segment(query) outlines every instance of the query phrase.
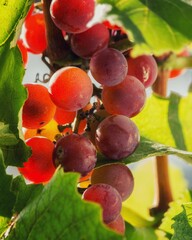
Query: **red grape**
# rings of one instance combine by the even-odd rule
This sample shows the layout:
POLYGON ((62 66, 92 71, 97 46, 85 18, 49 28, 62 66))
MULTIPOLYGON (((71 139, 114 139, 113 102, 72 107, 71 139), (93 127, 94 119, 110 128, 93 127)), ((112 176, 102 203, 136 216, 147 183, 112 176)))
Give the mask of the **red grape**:
POLYGON ((24 37, 26 44, 27 49, 28 47, 28 51, 29 51, 35 54, 39 54, 43 52, 46 48, 47 46, 46 33, 45 26, 45 22, 43 13, 37 13, 33 15, 26 19, 25 24, 25 30, 24 37))
POLYGON ((126 59, 123 54, 119 51, 115 49, 111 48, 107 48, 95 54, 94 55, 91 59, 90 64, 90 70, 92 75, 96 81, 103 85, 109 86, 113 86, 118 84, 124 80, 127 74, 128 68, 128 67, 126 59))
POLYGON ((143 109, 146 99, 146 93, 144 85, 136 78, 128 75, 124 80, 124 81, 117 85, 111 87, 105 86, 103 87, 102 94, 102 98, 103 104, 107 112, 111 114, 117 114, 124 115, 130 117, 132 117, 136 115, 143 109))
POLYGON ((52 0, 50 8, 50 12, 52 19, 56 26, 62 30, 63 30, 70 33, 79 33, 85 31, 87 28, 87 24, 92 18, 94 14, 95 6, 95 1, 93 0, 69 0, 71 1, 65 0, 52 0))
POLYGON ((74 112, 65 111, 64 109, 57 107, 56 108, 56 109, 54 117, 55 120, 58 124, 63 125, 68 123, 72 123, 74 121, 76 114, 75 110, 74 112))
POLYGON ((109 40, 109 32, 107 28, 102 24, 101 25, 100 23, 93 26, 87 30, 81 33, 72 35, 71 38, 71 43, 72 51, 79 56, 83 58, 89 58, 93 56, 93 54, 107 47, 109 40))
POLYGON ((26 143, 32 150, 32 154, 30 158, 29 158, 27 162, 24 162, 23 167, 18 168, 21 174, 27 179, 35 183, 41 183, 49 181, 53 175, 55 171, 55 168, 52 161, 52 155, 54 147, 54 145, 52 141, 44 137, 33 137, 27 140, 26 139, 26 143))
POLYGON ((91 176, 91 184, 104 183, 108 184, 114 187, 120 194, 122 198, 122 201, 126 200, 131 194, 133 190, 134 184, 134 179, 132 173, 129 168, 125 165, 120 163, 115 163, 113 164, 107 164, 100 167, 94 169, 91 176))
POLYGON ((120 214, 115 220, 107 224, 108 227, 118 233, 122 235, 126 234, 125 233, 125 222, 122 216, 120 214))
POLYGON ((98 150, 103 154, 110 159, 119 160, 132 154, 138 145, 140 138, 139 132, 137 127, 134 122, 129 119, 128 117, 121 115, 114 115, 106 118, 100 123, 96 131, 96 135, 95 140, 98 150))
POLYGON ((52 100, 58 107, 62 108, 66 111, 76 111, 84 107, 89 102, 92 95, 93 90, 93 86, 91 81, 88 75, 82 69, 75 67, 64 67, 54 73, 51 78, 49 84, 49 92, 52 100))
POLYGON ((24 104, 22 114, 23 127, 28 128, 36 129, 41 127, 47 124, 53 117, 55 112, 55 108, 56 108, 54 104, 51 100, 47 89, 45 86, 39 84, 27 83, 28 84, 24 84, 28 92, 28 97, 24 104))
POLYGON ((61 165, 64 169, 64 171, 68 172, 69 171, 73 171, 81 173, 83 175, 85 175, 92 170, 95 166, 96 160, 97 160, 96 155, 96 150, 94 146, 90 141, 90 140, 83 136, 84 135, 71 134, 60 138, 56 144, 53 154, 53 159, 55 166, 61 165))
POLYGON ((128 75, 131 75, 136 77, 137 78, 144 84, 145 88, 152 86, 155 81, 157 77, 158 69, 157 64, 153 56, 149 55, 144 55, 134 58, 128 58, 128 67, 129 65, 128 75))
POLYGON ((96 184, 94 185, 93 185, 84 191, 82 198, 85 200, 95 202, 101 205, 101 206, 103 210, 103 220, 106 224, 107 223, 114 221, 119 215, 121 210, 122 204, 121 196, 119 194, 116 189, 111 186, 107 184, 96 184))

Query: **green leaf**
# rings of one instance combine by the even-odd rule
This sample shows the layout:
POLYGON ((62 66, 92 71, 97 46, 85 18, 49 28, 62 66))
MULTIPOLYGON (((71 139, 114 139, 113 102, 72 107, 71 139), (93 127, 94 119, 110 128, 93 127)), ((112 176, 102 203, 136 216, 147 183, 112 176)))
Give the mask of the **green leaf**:
POLYGON ((191 240, 192 234, 192 202, 191 202, 183 205, 183 211, 175 217, 174 216, 175 223, 173 224, 174 234, 171 240, 191 240))
POLYGON ((176 155, 184 159, 188 162, 192 164, 192 152, 183 151, 178 149, 167 146, 153 141, 151 141, 142 137, 139 145, 135 152, 130 156, 127 158, 123 159, 123 162, 128 163, 139 161, 139 160, 155 156, 170 155, 176 155))
POLYGON ((0 46, 4 44, 9 38, 19 24, 19 21, 23 18, 24 18, 32 2, 31 0, 18 0, 20 1, 14 0, 0 0, 0 21, 1 25, 0 38, 0 46))
POLYGON ((83 201, 77 191, 77 181, 80 175, 73 173, 64 173, 63 170, 58 170, 52 179, 44 188, 41 194, 38 196, 25 207, 18 216, 15 223, 16 228, 14 225, 7 239, 12 240, 19 240, 24 239, 33 240, 38 239, 45 240, 49 239, 53 240, 62 239, 69 240, 73 239, 90 240, 112 240, 121 239, 123 237, 109 230, 102 224, 101 219, 102 219, 101 208, 96 204, 83 201))
POLYGON ((127 239, 132 240, 158 240, 156 233, 155 235, 155 230, 153 228, 147 227, 149 228, 144 227, 140 228, 136 228, 129 224, 126 224, 126 233, 127 239))
POLYGON ((141 0, 131 0, 127 1, 123 0, 97 0, 98 3, 108 4, 111 6, 111 10, 108 13, 108 17, 112 19, 114 23, 115 23, 123 27, 126 32, 127 32, 129 37, 133 38, 135 45, 133 51, 134 56, 143 54, 144 53, 153 53, 157 55, 160 55, 168 51, 179 51, 185 46, 191 42, 192 38, 192 32, 188 30, 192 28, 192 14, 191 16, 192 7, 188 4, 181 0, 168 1, 166 0, 147 0, 149 1, 141 0))
POLYGON ((26 161, 30 154, 30 150, 25 145, 21 139, 19 139, 20 135, 21 135, 19 131, 21 128, 21 117, 20 115, 21 109, 27 97, 27 93, 25 89, 22 84, 22 80, 24 75, 24 70, 21 56, 20 51, 16 47, 10 49, 10 44, 11 38, 7 43, 0 48, 1 53, 0 56, 0 103, 1 107, 0 116, 0 121, 6 125, 7 123, 11 132, 16 136, 18 143, 15 145, 9 144, 9 146, 3 146, 2 151, 3 149, 4 155, 4 160, 6 165, 21 166, 22 162, 26 161))
POLYGON ((3 124, 5 123, 0 122, 0 146, 7 146, 14 145, 18 143, 18 140, 15 135, 10 132, 9 127, 10 126, 3 124))
POLYGON ((189 202, 192 200, 189 192, 187 191, 186 191, 177 199, 173 202, 170 203, 168 211, 164 214, 164 219, 163 217, 162 223, 159 228, 168 234, 169 234, 173 235, 174 231, 172 227, 172 226, 174 222, 173 218, 177 215, 182 212, 183 209, 182 206, 184 203, 189 202))
POLYGON ((14 192, 17 197, 15 203, 13 212, 15 213, 19 213, 36 197, 41 194, 41 193, 43 189, 43 185, 31 184, 26 184, 26 183, 22 176, 19 176, 14 179, 13 178, 12 189, 10 189, 14 192))
POLYGON ((3 160, 3 155, 1 149, 0 151, 0 197, 0 216, 3 216, 9 218, 12 216, 12 210, 15 203, 16 197, 12 191, 11 193, 12 176, 7 175, 5 171, 5 168, 3 160))

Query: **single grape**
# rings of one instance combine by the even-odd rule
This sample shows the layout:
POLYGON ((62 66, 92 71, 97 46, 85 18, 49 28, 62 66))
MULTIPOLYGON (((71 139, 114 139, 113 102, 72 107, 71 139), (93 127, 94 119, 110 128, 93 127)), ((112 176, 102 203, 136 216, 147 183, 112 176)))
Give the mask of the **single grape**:
POLYGON ((144 85, 136 78, 128 75, 124 80, 124 81, 117 85, 111 87, 105 86, 103 87, 102 94, 102 98, 103 104, 107 112, 111 114, 115 114, 124 115, 130 117, 132 117, 136 115, 143 109, 146 99, 146 93, 144 85))
POLYGON ((93 86, 91 81, 89 77, 86 73, 86 72, 79 68, 75 67, 64 67, 54 73, 51 78, 49 84, 49 92, 52 100, 55 104, 57 106, 64 109, 66 111, 76 111, 86 106, 87 103, 89 102, 93 92, 93 86))
POLYGON ((118 191, 122 198, 122 201, 125 201, 131 194, 133 190, 134 184, 134 179, 132 173, 129 168, 125 165, 120 163, 115 163, 113 164, 107 164, 100 167, 94 169, 91 176, 91 184, 104 183, 108 184, 112 186, 118 191))
POLYGON ((111 48, 107 48, 93 55, 90 62, 90 70, 92 75, 96 81, 103 85, 108 86, 113 86, 118 84, 122 82, 125 78, 127 74, 128 69, 128 65, 126 59, 123 54, 119 51, 115 49, 111 48))
POLYGON ((127 157, 132 154, 138 145, 140 138, 139 132, 137 127, 134 122, 129 119, 128 117, 121 115, 114 115, 106 118, 100 123, 96 131, 96 135, 95 140, 98 150, 103 154, 110 159, 119 160, 123 158, 127 157))
POLYGON ((66 124, 71 123, 74 121, 76 115, 76 111, 72 112, 66 111, 64 109, 57 107, 56 106, 56 111, 54 117, 55 121, 59 124, 62 125, 66 124))
POLYGON ((69 0, 71 1, 65 0, 52 0, 50 8, 50 13, 53 21, 57 27, 69 33, 79 33, 85 31, 87 28, 87 23, 91 20, 94 15, 95 5, 95 1, 93 0, 69 0))
POLYGON ((92 170, 95 166, 97 158, 96 155, 96 150, 93 144, 85 137, 83 135, 71 134, 60 138, 56 144, 53 154, 53 161, 55 165, 56 166, 61 165, 63 167, 65 172, 73 171, 81 173, 83 175, 85 175, 92 170))
POLYGON ((71 43, 72 51, 77 55, 83 58, 88 58, 92 57, 95 53, 107 47, 109 42, 109 32, 105 25, 98 23, 87 30, 81 33, 77 34, 73 34, 71 37, 71 43))
POLYGON ((49 181, 53 175, 55 171, 55 168, 52 161, 52 155, 54 147, 54 145, 52 141, 44 137, 33 137, 27 140, 26 139, 26 143, 32 150, 32 154, 30 158, 29 158, 27 162, 24 162, 23 167, 18 168, 21 174, 27 179, 37 184, 38 183, 43 183, 49 181))
POLYGON ((84 191, 82 198, 85 200, 94 202, 100 204, 102 208, 103 212, 103 220, 105 223, 109 223, 113 221, 119 216, 122 206, 122 202, 121 197, 116 189, 111 186, 107 184, 97 184, 93 185, 84 191))
POLYGON ((23 127, 28 128, 37 129, 47 124, 53 117, 54 116, 56 107, 55 106, 51 99, 47 89, 45 86, 39 84, 27 83, 28 84, 24 84, 28 92, 28 97, 24 104, 22 112, 22 121, 23 127))
POLYGON ((46 33, 45 26, 45 22, 43 13, 37 13, 32 15, 27 18, 24 25, 25 27, 24 38, 26 45, 27 49, 34 54, 39 54, 43 52, 46 48, 47 46, 46 33))
POLYGON ((125 233, 125 222, 122 216, 120 214, 115 220, 107 224, 106 224, 109 228, 122 235, 126 234, 125 233))
POLYGON ((134 58, 128 58, 128 67, 129 65, 128 75, 131 75, 136 77, 137 78, 144 84, 145 88, 152 86, 155 81, 156 81, 158 72, 158 67, 156 62, 153 56, 149 55, 141 55, 141 56, 134 58))

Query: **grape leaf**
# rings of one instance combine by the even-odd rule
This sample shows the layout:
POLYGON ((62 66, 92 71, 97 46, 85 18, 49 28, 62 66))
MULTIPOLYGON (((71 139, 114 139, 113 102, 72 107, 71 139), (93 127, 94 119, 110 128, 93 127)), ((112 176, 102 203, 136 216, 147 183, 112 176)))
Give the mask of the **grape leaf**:
POLYGON ((32 2, 31 0, 18 0, 20 1, 14 0, 0 0, 0 21, 1 25, 0 38, 0 46, 2 46, 9 38, 19 24, 19 22, 26 14, 32 2))
POLYGON ((73 239, 90 240, 109 240, 123 239, 121 238, 123 237, 109 230, 102 224, 101 219, 102 218, 101 209, 97 204, 86 202, 82 200, 76 190, 77 182, 79 175, 74 173, 64 173, 63 170, 58 170, 49 183, 44 188, 41 194, 39 195, 24 208, 18 216, 15 223, 17 227, 13 227, 7 239, 10 240, 18 240, 25 239, 32 240, 39 239, 43 240, 52 239, 62 239, 69 240, 73 239))
POLYGON ((175 221, 173 225, 174 233, 172 238, 170 239, 173 240, 191 240, 192 236, 192 202, 184 204, 183 205, 183 211, 176 216, 174 218, 175 221))
POLYGON ((14 213, 18 213, 22 211, 33 199, 41 193, 43 189, 43 185, 39 184, 40 185, 34 184, 26 184, 25 181, 22 176, 19 176, 15 178, 14 177, 11 190, 14 192, 17 197, 16 200, 13 211, 14 213))
POLYGON ((115 1, 117 0, 97 0, 98 3, 107 4, 111 5, 111 9, 108 13, 108 17, 116 24, 122 26, 125 31, 127 32, 129 37, 133 38, 135 45, 132 53, 134 56, 143 54, 144 53, 153 53, 157 55, 160 55, 168 51, 174 51, 178 52, 192 40, 192 32, 188 30, 192 28, 192 14, 191 16, 192 7, 188 4, 181 0, 168 1, 166 0, 147 0, 149 1, 141 0, 131 0, 127 1, 123 0, 115 1))
POLYGON ((170 203, 168 211, 164 214, 164 217, 161 224, 159 228, 165 232, 171 235, 173 235, 174 231, 172 227, 172 226, 174 222, 173 218, 177 215, 181 213, 183 209, 182 206, 182 204, 189 202, 192 200, 190 193, 187 191, 180 196, 180 197, 174 201, 170 203))
POLYGON ((11 48, 10 50, 10 44, 12 37, 9 41, 0 48, 1 52, 0 57, 0 103, 1 107, 0 116, 0 121, 6 125, 8 123, 10 131, 14 134, 17 139, 18 143, 15 145, 9 144, 9 146, 3 146, 2 148, 4 155, 4 160, 6 165, 22 166, 22 162, 26 161, 30 154, 31 153, 28 147, 26 147, 22 140, 18 138, 22 135, 20 133, 18 128, 21 126, 21 118, 19 113, 27 97, 27 93, 25 89, 22 84, 22 80, 24 75, 24 70, 22 62, 21 54, 17 47, 11 48))
POLYGON ((12 210, 15 203, 16 197, 12 191, 11 193, 12 176, 6 175, 5 168, 4 164, 2 151, 0 149, 0 197, 0 216, 8 217, 8 218, 12 216, 12 210))
POLYGON ((175 155, 179 157, 184 159, 187 162, 192 164, 192 152, 189 152, 181 150, 161 144, 160 143, 149 140, 143 137, 141 137, 141 141, 138 147, 135 152, 128 157, 124 159, 122 159, 123 162, 128 163, 135 162, 149 157, 167 155, 175 155))
POLYGON ((0 122, 0 146, 7 146, 14 145, 18 143, 18 140, 15 135, 10 132, 9 127, 10 126, 3 124, 5 123, 0 122))

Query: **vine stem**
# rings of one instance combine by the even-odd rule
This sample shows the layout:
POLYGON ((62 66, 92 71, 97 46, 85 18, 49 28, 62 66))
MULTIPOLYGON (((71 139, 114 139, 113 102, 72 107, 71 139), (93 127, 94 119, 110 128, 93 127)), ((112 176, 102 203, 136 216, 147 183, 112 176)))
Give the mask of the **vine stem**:
MULTIPOLYGON (((152 209, 152 213, 154 214, 159 213, 163 213, 168 210, 169 204, 173 199, 172 193, 169 176, 169 166, 168 157, 166 156, 158 156, 157 155, 155 164, 156 168, 156 177, 157 181, 156 186, 156 193, 155 197, 156 207, 152 209)), ((167 96, 167 83, 170 71, 162 68, 160 68, 159 71, 157 79, 153 86, 153 92, 160 96, 165 97, 167 96)))

